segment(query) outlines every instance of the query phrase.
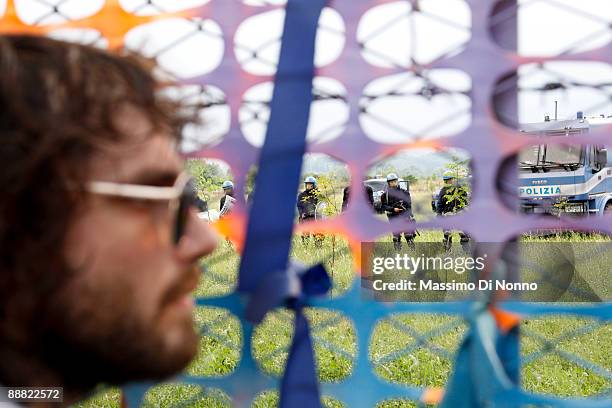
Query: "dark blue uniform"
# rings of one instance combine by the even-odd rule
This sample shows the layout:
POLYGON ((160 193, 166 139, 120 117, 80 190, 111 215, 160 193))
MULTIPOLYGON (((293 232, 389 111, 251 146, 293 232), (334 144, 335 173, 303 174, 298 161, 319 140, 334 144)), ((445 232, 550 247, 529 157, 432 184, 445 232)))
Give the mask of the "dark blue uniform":
MULTIPOLYGON (((440 191, 437 198, 435 208, 437 214, 440 215, 458 213, 462 208, 462 202, 455 198, 450 200, 446 196, 453 193, 453 189, 458 187, 454 185, 445 185, 440 191)), ((452 242, 452 232, 449 230, 444 230, 444 236, 443 241, 445 248, 450 249, 452 242)), ((461 245, 468 244, 470 236, 461 231, 459 232, 461 245)), ((467 204, 468 198, 467 192, 463 189, 459 190, 459 194, 462 198, 463 203, 467 204)))
MULTIPOLYGON (((412 211, 412 205, 410 193, 398 187, 388 187, 386 192, 381 197, 381 207, 383 211, 385 211, 390 221, 396 218, 403 218, 409 221, 413 221, 414 217, 412 211), (399 212, 394 211, 399 208, 399 212)), ((414 242, 415 234, 411 232, 401 232, 393 234, 393 241, 396 249, 401 249, 401 238, 402 234, 409 246, 413 246, 414 242)))
POLYGON ((316 214, 316 209, 319 201, 318 192, 317 188, 313 188, 309 190, 305 190, 298 195, 297 206, 300 221, 302 221, 310 219, 314 219, 316 214))
MULTIPOLYGON (((303 191, 298 195, 297 204, 296 203, 300 223, 315 220, 317 215, 316 212, 319 201, 319 191, 316 187, 311 189, 307 189, 303 191)), ((303 244, 308 244, 311 234, 314 238, 315 244, 318 247, 322 246, 324 238, 323 234, 313 234, 307 232, 303 232, 301 238, 303 244)))

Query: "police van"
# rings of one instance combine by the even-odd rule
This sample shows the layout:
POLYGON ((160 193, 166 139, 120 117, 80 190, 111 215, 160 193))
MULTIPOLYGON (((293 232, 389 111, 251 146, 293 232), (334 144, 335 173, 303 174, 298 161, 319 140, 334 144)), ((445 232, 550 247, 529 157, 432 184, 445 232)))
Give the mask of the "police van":
MULTIPOLYGON (((604 146, 551 144, 551 145, 542 144, 523 150, 519 155, 518 163, 519 171, 519 197, 522 211, 528 213, 546 213, 560 216, 565 214, 584 215, 601 215, 605 213, 612 213, 612 165, 608 157, 608 149, 604 146)), ((612 124, 612 117, 585 118, 580 111, 574 120, 551 120, 547 117, 544 122, 527 124, 523 125, 521 131, 530 134, 540 135, 546 137, 567 137, 586 133, 598 127, 612 124)), ((573 144, 579 140, 572 140, 573 144)))

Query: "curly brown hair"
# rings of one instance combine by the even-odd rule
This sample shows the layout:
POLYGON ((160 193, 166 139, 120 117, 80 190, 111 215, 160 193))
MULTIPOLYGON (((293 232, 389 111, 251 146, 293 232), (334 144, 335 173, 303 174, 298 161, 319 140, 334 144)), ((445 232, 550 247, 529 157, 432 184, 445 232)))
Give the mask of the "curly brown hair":
MULTIPOLYGON (((129 105, 135 107, 144 114, 156 130, 163 128, 178 136, 183 125, 192 118, 180 105, 160 96, 160 83, 153 77, 154 63, 142 57, 125 52, 116 54, 86 46, 33 36, 0 36, 0 160, 0 185, 2 190, 0 198, 0 339, 6 344, 23 345, 34 334, 39 323, 36 311, 45 306, 44 300, 69 277, 62 254, 66 231, 80 198, 68 185, 80 187, 85 180, 88 160, 97 148, 125 137, 114 121, 119 108, 129 105)), ((3 347, 0 343, 0 360, 3 347)))

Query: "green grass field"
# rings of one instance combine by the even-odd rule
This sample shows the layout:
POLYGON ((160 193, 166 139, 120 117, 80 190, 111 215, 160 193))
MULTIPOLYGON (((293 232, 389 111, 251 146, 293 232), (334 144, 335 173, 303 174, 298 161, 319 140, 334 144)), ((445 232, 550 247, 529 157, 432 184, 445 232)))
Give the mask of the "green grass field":
MULTIPOLYGON (((612 368, 612 324, 600 325, 589 331, 580 331, 594 321, 567 316, 555 316, 522 321, 521 354, 526 356, 553 343, 561 353, 549 353, 522 366, 523 387, 528 391, 565 396, 593 396, 607 391, 612 385, 608 380, 563 358, 563 353, 569 353, 598 365, 609 372, 612 368)), ((452 358, 467 330, 466 324, 452 316, 404 313, 381 319, 373 330, 368 352, 375 374, 388 381, 419 386, 444 386, 453 368, 452 358), (427 337, 426 346, 417 347, 409 353, 399 356, 394 354, 417 340, 404 329, 411 328, 422 335, 444 325, 450 326, 443 334, 427 337)), ((319 378, 323 382, 341 381, 351 375, 352 361, 357 352, 356 334, 350 319, 331 310, 309 309, 307 315, 312 327, 319 378)), ((231 373, 239 362, 242 336, 238 319, 221 309, 197 308, 194 318, 199 328, 206 324, 210 335, 201 338, 198 355, 186 370, 190 374, 204 376, 223 376, 231 373)), ((283 372, 292 335, 292 313, 287 310, 278 310, 270 314, 254 332, 253 353, 264 373, 278 378, 283 372)), ((307 264, 324 261, 333 278, 332 296, 341 296, 349 287, 355 278, 352 259, 346 242, 340 238, 327 236, 321 249, 312 244, 304 246, 299 237, 294 237, 292 257, 307 264)), ((239 258, 230 243, 222 242, 214 254, 203 262, 207 269, 196 292, 197 296, 217 296, 230 293, 236 282, 239 258)), ((229 396, 215 390, 206 390, 204 396, 198 387, 182 385, 160 385, 148 393, 146 407, 169 407, 179 403, 196 407, 231 407, 229 396)), ((78 407, 118 407, 120 395, 117 388, 103 391, 78 407)), ((544 239, 534 235, 523 238, 527 241, 591 242, 611 239, 587 234, 561 234, 544 239)), ((413 194, 416 221, 423 221, 432 216, 429 206, 430 195, 426 193, 413 194)), ((585 256, 581 261, 585 279, 601 279, 602 266, 585 256)), ((260 395, 252 406, 258 408, 277 407, 278 395, 271 390, 260 395)), ((416 242, 438 242, 442 240, 442 231, 422 231, 416 242)), ((382 408, 403 408, 416 406, 413 402, 397 399, 390 399, 378 405, 382 408)), ((325 407, 344 407, 340 401, 325 396, 325 407)), ((392 241, 390 235, 383 240, 392 241)))
MULTIPOLYGON (((452 369, 453 362, 444 355, 454 353, 466 331, 466 325, 450 316, 423 314, 400 314, 380 321, 374 329, 368 351, 376 374, 388 381, 419 386, 444 386, 452 369), (401 328, 407 326, 422 334, 452 322, 456 322, 444 334, 426 339, 428 347, 419 347, 406 355, 396 356, 391 354, 415 342, 415 338, 401 328)), ((607 370, 612 369, 612 324, 600 326, 589 332, 562 337, 563 333, 575 331, 592 322, 587 319, 558 316, 524 321, 521 344, 522 354, 526 355, 545 346, 545 340, 554 341, 559 336, 563 339, 555 343, 558 349, 596 364, 607 370)), ((341 381, 351 375, 352 361, 357 349, 355 332, 350 320, 331 310, 311 309, 306 312, 312 326, 319 379, 324 382, 341 381)), ((205 376, 220 376, 231 374, 240 358, 241 336, 239 321, 224 310, 212 308, 198 308, 195 315, 197 326, 207 325, 212 335, 201 338, 199 354, 186 371, 191 374, 205 376)), ((523 386, 530 391, 565 396, 590 396, 606 391, 612 385, 606 379, 563 358, 559 354, 551 353, 522 367, 523 386)), ((292 313, 286 309, 271 313, 256 330, 253 339, 253 352, 263 372, 276 378, 282 374, 292 334, 292 313)), ((349 286, 354 278, 352 260, 346 242, 335 238, 335 256, 332 256, 332 239, 327 236, 321 249, 303 245, 297 236, 293 243, 293 257, 309 264, 323 260, 333 274, 334 285, 333 296, 340 296, 349 286)), ((214 262, 210 264, 196 292, 197 296, 216 296, 231 292, 236 279, 239 259, 232 246, 224 241, 210 258, 214 262)), ((209 407, 228 407, 232 404, 227 396, 218 391, 208 389, 203 397, 199 388, 185 385, 161 385, 147 394, 146 405, 153 407, 169 407, 176 403, 190 401, 186 406, 209 407)), ((92 399, 79 405, 85 407, 119 407, 119 392, 114 389, 102 392, 92 399)), ((277 406, 278 396, 273 390, 259 396, 253 407, 264 408, 277 406)), ((415 406, 411 401, 387 400, 379 406, 386 408, 415 406)), ((426 231, 416 241, 440 241, 443 233, 426 231)), ((582 242, 599 238, 575 234, 570 239, 582 242)), ((338 401, 325 397, 325 407, 344 406, 338 401)), ((568 236, 558 236, 557 240, 567 240, 568 236)))

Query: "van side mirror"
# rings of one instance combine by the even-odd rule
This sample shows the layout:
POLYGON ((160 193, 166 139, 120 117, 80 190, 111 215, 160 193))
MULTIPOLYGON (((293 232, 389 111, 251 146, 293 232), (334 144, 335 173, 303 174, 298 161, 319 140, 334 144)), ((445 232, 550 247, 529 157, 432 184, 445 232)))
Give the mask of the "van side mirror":
POLYGON ((597 154, 597 164, 598 164, 600 168, 606 167, 608 160, 608 156, 607 149, 601 149, 597 154))

